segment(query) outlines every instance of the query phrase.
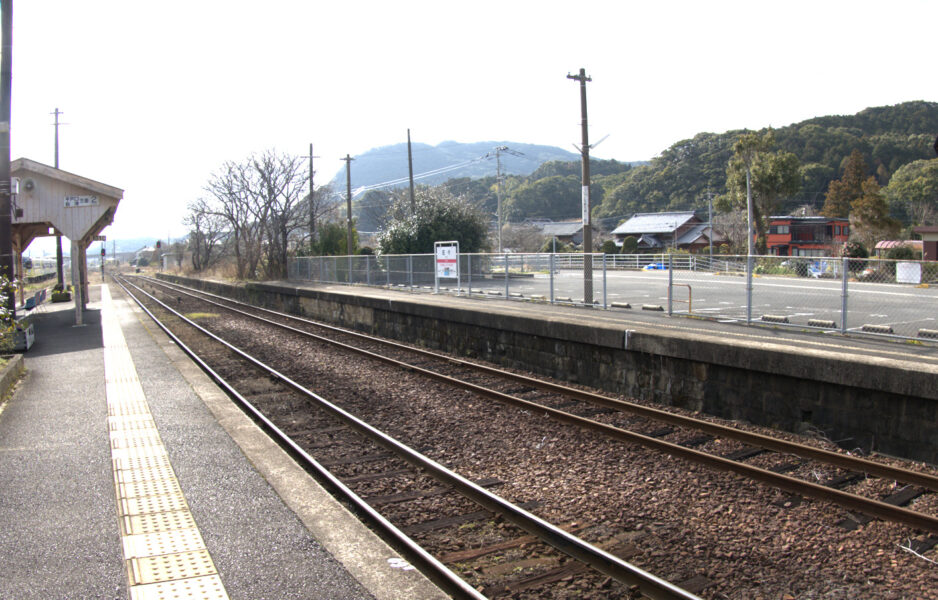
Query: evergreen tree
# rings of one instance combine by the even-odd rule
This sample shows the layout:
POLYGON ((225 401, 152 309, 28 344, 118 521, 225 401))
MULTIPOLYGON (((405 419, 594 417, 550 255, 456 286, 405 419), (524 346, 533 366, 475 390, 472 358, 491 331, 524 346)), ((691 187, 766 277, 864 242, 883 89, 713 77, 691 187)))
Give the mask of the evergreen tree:
POLYGON ((823 208, 821 214, 828 217, 837 217, 844 218, 848 217, 853 202, 861 196, 863 192, 862 187, 867 178, 868 168, 862 154, 859 150, 854 149, 846 160, 841 179, 832 181, 829 185, 823 208))
POLYGON ((488 226, 485 216, 461 197, 454 196, 443 188, 422 188, 415 195, 415 211, 412 212, 409 195, 399 195, 389 211, 386 229, 379 234, 378 241, 381 254, 407 254, 432 253, 436 241, 459 241, 461 252, 472 253, 486 250, 488 226))
POLYGON ((875 177, 871 176, 862 182, 860 196, 851 202, 851 218, 855 235, 863 241, 867 247, 873 247, 878 239, 886 238, 894 236, 899 232, 900 226, 899 222, 889 216, 888 204, 875 177))
POLYGON ((767 220, 776 210, 782 198, 796 194, 801 186, 800 162, 793 153, 783 151, 773 152, 775 141, 774 133, 770 129, 766 134, 750 133, 740 136, 733 148, 734 154, 728 163, 726 185, 728 193, 718 204, 723 212, 736 208, 747 209, 747 170, 750 174, 750 186, 752 197, 752 219, 755 227, 757 252, 765 255, 767 246, 766 238, 767 220))

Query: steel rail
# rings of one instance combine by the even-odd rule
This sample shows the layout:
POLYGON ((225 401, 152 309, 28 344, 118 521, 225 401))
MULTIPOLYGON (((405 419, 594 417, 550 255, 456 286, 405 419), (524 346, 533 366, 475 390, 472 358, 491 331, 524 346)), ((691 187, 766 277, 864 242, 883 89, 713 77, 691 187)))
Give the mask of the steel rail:
MULTIPOLYGON (((639 590, 649 598, 667 600, 678 599, 699 600, 699 597, 672 584, 584 541, 494 494, 401 443, 258 360, 182 315, 161 301, 132 283, 128 282, 135 288, 187 324, 225 346, 246 360, 313 401, 319 406, 357 431, 438 479, 453 487, 483 507, 496 513, 560 551, 629 586, 638 586, 639 590)), ((146 311, 161 327, 167 330, 150 311, 146 311)), ((438 561, 421 549, 422 553, 439 565, 438 561)), ((143 304, 127 290, 138 304, 143 304)), ((211 371, 213 378, 219 378, 217 374, 211 371)), ((398 530, 400 536, 407 537, 398 530)), ((192 356, 191 350, 186 351, 192 356)))
POLYGON ((938 534, 938 518, 911 510, 781 474, 689 448, 670 442, 612 426, 454 378, 449 376, 314 334, 243 311, 203 299, 204 301, 250 318, 366 356, 375 360, 400 367, 501 402, 536 412, 541 412, 558 420, 601 432, 617 440, 638 443, 649 448, 722 470, 732 472, 775 487, 807 497, 832 502, 846 508, 879 518, 903 524, 938 534))
MULTIPOLYGON (((410 559, 416 558, 422 565, 421 571, 448 593, 455 597, 476 600, 486 600, 484 596, 431 555, 384 517, 298 445, 191 349, 158 318, 116 277, 112 276, 115 281, 142 310, 169 336, 171 340, 234 399, 248 415, 256 422, 283 448, 307 470, 311 470, 337 492, 405 551, 410 559)), ((190 320, 175 314, 192 325, 190 320)), ((153 297, 134 285, 139 291, 153 297)))
MULTIPOLYGON (((502 370, 391 341, 373 337, 361 333, 264 308, 250 305, 214 294, 199 290, 198 293, 288 319, 322 328, 409 352, 444 361, 543 390, 568 396, 575 399, 604 406, 662 422, 736 440, 756 447, 824 462, 830 465, 908 484, 917 485, 938 493, 938 476, 903 469, 860 458, 739 429, 593 393, 502 370)), ((253 318, 260 318, 255 315, 196 296, 187 290, 191 288, 158 280, 149 279, 157 283, 199 299, 253 318)), ((297 331, 333 343, 341 343, 306 332, 297 331)), ((278 323, 270 322, 278 326, 288 327, 278 323)), ((353 347, 345 345, 348 349, 358 350, 353 347)))

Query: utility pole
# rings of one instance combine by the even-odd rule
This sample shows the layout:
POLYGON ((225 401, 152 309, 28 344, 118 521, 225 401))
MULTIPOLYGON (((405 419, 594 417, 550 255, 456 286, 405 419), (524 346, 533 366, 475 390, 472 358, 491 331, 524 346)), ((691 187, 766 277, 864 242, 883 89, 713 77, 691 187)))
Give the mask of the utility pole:
POLYGON ((409 170, 409 189, 412 215, 416 215, 415 189, 413 170, 413 164, 411 143, 410 130, 408 127, 407 134, 408 164, 409 170))
MULTIPOLYGON (((503 223, 502 214, 502 179, 500 161, 500 156, 502 152, 515 156, 523 156, 523 153, 515 151, 505 146, 499 146, 494 149, 496 160, 496 173, 497 209, 497 228, 498 252, 502 253, 502 227, 503 223)), ((489 153, 482 158, 487 158, 492 155, 489 153)))
MULTIPOLYGON (((2 46, 0 60, 0 274, 7 276, 10 282, 14 282, 12 235, 10 156, 11 97, 12 83, 12 0, 3 0, 0 6, 0 35, 2 35, 2 46)), ((2 300, 9 312, 11 323, 15 321, 15 298, 12 287, 2 300)))
MULTIPOLYGON (((62 240, 61 234, 56 233, 56 262, 57 284, 60 289, 64 289, 63 261, 62 240)), ((50 113, 55 116, 55 144, 54 167, 59 170, 59 115, 64 114, 56 107, 54 113, 50 113)))
POLYGON ((754 231, 752 215, 751 173, 751 165, 747 162, 746 180, 747 192, 747 257, 751 257, 753 254, 753 233, 754 231))
POLYGON ((353 225, 352 220, 352 197, 351 190, 350 167, 351 161, 355 160, 348 155, 344 158, 340 160, 346 161, 347 191, 347 252, 350 257, 354 253, 353 244, 353 234, 352 229, 353 225))
POLYGON ((713 248, 712 247, 713 244, 712 239, 713 235, 712 212, 712 196, 711 192, 708 187, 707 193, 708 201, 708 223, 709 231, 708 235, 709 245, 709 250, 710 268, 712 269, 713 248))
POLYGON ((310 244, 311 248, 315 240, 315 231, 316 229, 315 218, 314 185, 313 181, 314 177, 313 159, 315 158, 313 151, 313 144, 310 142, 309 153, 309 230, 310 244))
POLYGON ((587 109, 586 84, 592 80, 586 74, 585 69, 581 68, 577 76, 568 74, 566 78, 579 81, 580 87, 582 144, 581 148, 582 160, 582 210, 583 232, 584 304, 592 305, 593 301, 592 246, 591 220, 589 151, 587 109))
MULTIPOLYGON (((497 228, 498 252, 502 253, 502 182, 500 163, 500 152, 508 148, 504 146, 495 147, 496 155, 496 173, 497 195, 497 228)), ((506 278, 507 276, 507 265, 506 267, 506 278)))

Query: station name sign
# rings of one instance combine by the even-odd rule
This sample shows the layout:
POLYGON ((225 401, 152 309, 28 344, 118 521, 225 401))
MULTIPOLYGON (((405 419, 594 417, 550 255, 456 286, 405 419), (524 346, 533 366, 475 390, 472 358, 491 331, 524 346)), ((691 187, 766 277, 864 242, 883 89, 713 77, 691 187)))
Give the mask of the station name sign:
POLYGON ((64 204, 66 208, 72 207, 93 206, 99 205, 98 196, 66 196, 64 204))

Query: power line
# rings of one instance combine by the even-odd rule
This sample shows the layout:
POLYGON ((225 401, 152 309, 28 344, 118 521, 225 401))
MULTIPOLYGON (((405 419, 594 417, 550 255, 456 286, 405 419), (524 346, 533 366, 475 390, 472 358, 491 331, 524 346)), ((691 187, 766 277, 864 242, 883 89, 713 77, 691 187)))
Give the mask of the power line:
MULTIPOLYGON (((421 173, 414 176, 415 180, 422 179, 459 169, 474 163, 489 158, 488 154, 479 157, 444 167, 442 167, 421 173)), ((409 176, 395 179, 356 188, 353 195, 356 196, 366 191, 395 186, 409 181, 409 176)))

